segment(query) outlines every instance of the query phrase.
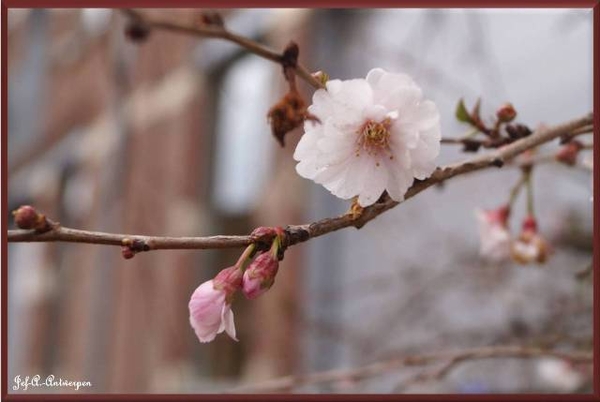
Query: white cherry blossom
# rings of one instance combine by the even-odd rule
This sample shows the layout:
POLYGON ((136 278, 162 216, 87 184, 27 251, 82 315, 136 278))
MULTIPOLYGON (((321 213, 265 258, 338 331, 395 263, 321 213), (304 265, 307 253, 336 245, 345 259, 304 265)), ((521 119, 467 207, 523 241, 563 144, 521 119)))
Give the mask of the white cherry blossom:
POLYGON ((320 123, 309 121, 305 122, 305 132, 294 153, 294 159, 298 161, 296 169, 300 175, 322 185, 339 198, 348 199, 358 196, 358 203, 364 207, 375 203, 386 189, 393 200, 401 201, 414 180, 428 178, 436 167, 435 160, 440 150, 440 117, 436 105, 431 101, 423 99, 422 91, 408 75, 394 74, 377 68, 370 71, 365 79, 337 80, 328 81, 325 89, 320 89, 315 92, 308 111, 319 119, 320 123))

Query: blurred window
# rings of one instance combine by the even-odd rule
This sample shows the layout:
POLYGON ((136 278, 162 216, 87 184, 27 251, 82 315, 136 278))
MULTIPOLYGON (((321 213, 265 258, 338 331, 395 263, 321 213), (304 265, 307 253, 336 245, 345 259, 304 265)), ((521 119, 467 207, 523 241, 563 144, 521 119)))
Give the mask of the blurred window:
POLYGON ((265 182, 272 157, 272 139, 266 116, 270 103, 270 92, 273 69, 265 61, 250 55, 239 60, 228 70, 223 80, 217 110, 216 143, 214 193, 213 200, 218 211, 228 214, 243 214, 252 209, 261 198, 261 193, 265 188, 265 182))

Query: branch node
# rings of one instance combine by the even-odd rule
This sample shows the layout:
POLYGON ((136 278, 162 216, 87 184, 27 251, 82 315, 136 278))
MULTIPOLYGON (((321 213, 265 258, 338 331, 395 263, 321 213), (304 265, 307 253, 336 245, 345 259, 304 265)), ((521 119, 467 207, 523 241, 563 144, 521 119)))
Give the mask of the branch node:
POLYGON ((502 158, 498 157, 494 159, 493 159, 491 163, 491 165, 496 167, 501 168, 504 164, 504 160, 502 158))
POLYGON ((310 238, 310 232, 304 228, 295 226, 287 226, 285 230, 284 229, 287 246, 289 246, 306 241, 310 238))

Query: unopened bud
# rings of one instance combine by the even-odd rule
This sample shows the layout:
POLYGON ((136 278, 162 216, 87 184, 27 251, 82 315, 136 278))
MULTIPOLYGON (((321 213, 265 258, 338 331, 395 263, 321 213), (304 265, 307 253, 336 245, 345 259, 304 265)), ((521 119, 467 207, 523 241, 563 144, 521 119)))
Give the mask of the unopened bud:
POLYGON ((575 140, 572 140, 567 143, 556 153, 555 158, 558 161, 568 165, 572 166, 576 163, 579 152, 583 146, 580 142, 575 140))
POLYGON ((527 232, 536 233, 537 231, 537 223, 536 219, 532 216, 527 216, 523 221, 522 226, 522 230, 523 232, 527 232))
POLYGON ((279 264, 277 256, 270 251, 259 254, 248 267, 244 273, 243 277, 242 290, 245 296, 249 299, 254 299, 258 297, 268 290, 273 284, 278 270, 279 264))
POLYGON ((28 205, 20 206, 20 207, 12 212, 14 219, 15 223, 19 228, 24 229, 34 229, 38 231, 46 231, 51 228, 50 224, 44 215, 37 212, 33 207, 28 205))
POLYGON ((121 251, 122 255, 124 259, 130 259, 134 257, 136 253, 129 247, 125 246, 122 246, 121 251))
POLYGON ((496 116, 499 122, 501 122, 505 123, 510 122, 515 119, 517 113, 512 104, 508 103, 506 103, 500 107, 496 112, 496 116))
POLYGON ((511 139, 515 140, 529 136, 532 132, 528 127, 522 124, 518 124, 514 125, 508 125, 506 126, 506 130, 511 139))
POLYGON ((512 256, 515 262, 522 264, 539 263, 545 263, 551 251, 551 250, 548 244, 537 232, 537 223, 534 217, 529 216, 524 219, 521 233, 517 240, 512 244, 512 256))
POLYGON ((14 219, 15 223, 19 228, 24 229, 33 229, 36 227, 38 220, 38 214, 36 210, 32 207, 28 205, 20 207, 12 212, 14 219))
POLYGON ((242 280, 243 274, 241 270, 238 266, 231 266, 233 267, 226 268, 222 270, 215 276, 214 281, 214 289, 224 290, 228 295, 232 295, 236 291, 240 289, 242 285, 242 280))
POLYGON ((278 233, 275 227, 259 227, 255 229, 254 229, 251 234, 250 236, 252 237, 253 241, 257 241, 270 242, 278 233))

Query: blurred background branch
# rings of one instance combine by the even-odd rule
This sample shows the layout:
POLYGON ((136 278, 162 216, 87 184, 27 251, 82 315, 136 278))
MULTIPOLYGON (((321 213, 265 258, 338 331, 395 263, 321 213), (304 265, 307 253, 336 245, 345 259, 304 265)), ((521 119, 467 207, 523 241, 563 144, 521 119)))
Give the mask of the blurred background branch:
POLYGON ((566 351, 529 347, 505 345, 475 348, 456 352, 446 352, 390 358, 352 369, 338 369, 312 373, 305 375, 282 377, 231 390, 236 393, 259 393, 290 392, 297 387, 322 383, 341 382, 355 383, 366 378, 376 376, 395 371, 403 367, 425 366, 437 363, 442 365, 430 370, 425 370, 403 382, 402 386, 406 387, 415 383, 442 379, 446 375, 458 365, 468 361, 498 358, 516 358, 521 359, 547 357, 551 357, 567 361, 572 364, 578 363, 591 364, 593 360, 593 351, 566 351))
MULTIPOLYGON (((132 23, 141 24, 141 29, 155 29, 208 38, 217 38, 229 41, 236 44, 257 55, 271 61, 281 64, 283 63, 283 54, 275 52, 261 44, 246 37, 231 32, 226 29, 221 18, 218 14, 212 14, 213 18, 203 20, 199 18, 198 23, 205 22, 201 25, 185 25, 157 19, 148 18, 141 12, 131 9, 121 9, 122 12, 129 17, 132 23)), ((298 76, 316 89, 324 87, 324 85, 317 79, 302 65, 298 63, 296 70, 298 76)))

